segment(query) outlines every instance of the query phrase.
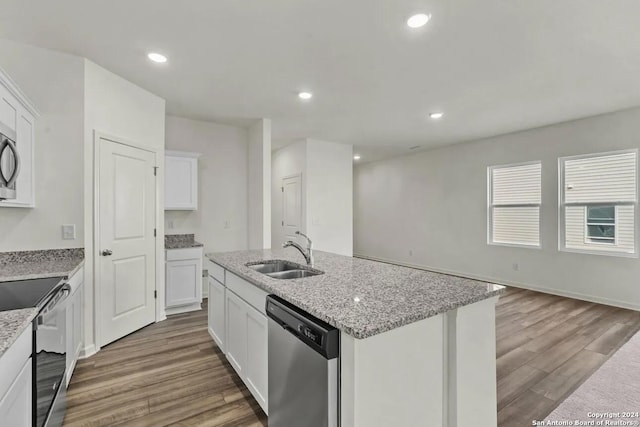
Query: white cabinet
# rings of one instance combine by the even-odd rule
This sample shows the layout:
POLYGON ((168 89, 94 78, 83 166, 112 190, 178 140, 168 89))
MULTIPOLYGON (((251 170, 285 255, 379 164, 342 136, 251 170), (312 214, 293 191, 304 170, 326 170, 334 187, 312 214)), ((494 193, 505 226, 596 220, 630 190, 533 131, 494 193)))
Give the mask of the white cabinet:
POLYGON ((268 413, 268 322, 265 312, 266 292, 238 276, 209 261, 207 267, 209 274, 209 310, 208 314, 209 332, 265 413, 268 413))
POLYGON ((246 307, 246 330, 247 356, 245 364, 245 383, 262 408, 267 412, 268 376, 268 354, 267 339, 268 335, 267 322, 267 317, 262 314, 247 304, 246 307))
POLYGON ((32 367, 31 358, 28 358, 12 384, 0 401, 0 420, 2 420, 3 425, 15 427, 31 427, 32 423, 32 367))
POLYGON ((165 304, 167 314, 173 314, 200 309, 202 300, 202 247, 194 247, 196 248, 176 249, 172 249, 166 250, 166 290, 165 295, 166 299, 165 304))
POLYGON ((33 166, 34 150, 35 121, 38 113, 31 103, 10 78, 0 68, 0 121, 8 128, 15 133, 16 143, 20 159, 20 171, 16 183, 16 199, 0 201, 0 207, 17 207, 30 208, 35 206, 34 185, 34 170, 33 166))
POLYGON ((247 353, 246 315, 246 303, 229 290, 226 294, 226 314, 227 348, 226 356, 230 363, 239 375, 244 379, 244 369, 247 353))
POLYGON ((32 423, 32 361, 31 357, 32 345, 32 329, 30 324, 24 329, 16 340, 0 357, 0 426, 31 427, 32 423))
POLYGON ((165 210, 197 210, 198 206, 198 158, 200 154, 196 153, 175 151, 165 151, 165 210))
POLYGON ((208 284, 209 289, 208 294, 208 329, 209 333, 217 344, 220 349, 224 354, 225 351, 225 338, 226 334, 225 327, 225 309, 226 289, 224 285, 212 277, 208 277, 208 284))
POLYGON ((84 324, 84 269, 82 268, 71 277, 68 282, 71 287, 71 293, 68 299, 66 313, 66 338, 67 342, 66 365, 66 383, 68 387, 70 381, 78 359, 83 348, 84 324))

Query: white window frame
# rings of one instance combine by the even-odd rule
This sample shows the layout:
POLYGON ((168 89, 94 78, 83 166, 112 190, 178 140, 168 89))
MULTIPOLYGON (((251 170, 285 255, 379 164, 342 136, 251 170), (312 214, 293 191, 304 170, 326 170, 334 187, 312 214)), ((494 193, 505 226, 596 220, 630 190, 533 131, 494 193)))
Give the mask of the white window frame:
MULTIPOLYGON (((638 225, 640 221, 640 214, 638 211, 638 188, 639 168, 638 149, 629 149, 625 150, 619 150, 570 156, 558 157, 558 250, 562 252, 630 258, 638 258, 639 252, 638 247, 640 242, 638 234, 638 225), (636 153, 636 202, 630 202, 581 203, 564 203, 565 189, 566 189, 564 167, 566 161, 590 158, 604 157, 612 155, 623 154, 629 153, 636 153), (590 242, 588 243, 594 245, 594 249, 567 248, 565 240, 566 236, 565 224, 566 220, 565 210, 565 206, 583 206, 586 208, 590 206, 634 206, 634 252, 623 252, 600 250, 596 247, 599 245, 607 246, 611 243, 600 243, 590 242)), ((616 208, 615 217, 616 232, 615 237, 615 244, 618 244, 618 213, 616 208)), ((585 228, 587 227, 587 209, 585 209, 585 228)), ((587 229, 585 229, 585 240, 588 239, 587 229)))
MULTIPOLYGON (((541 230, 542 218, 542 199, 540 204, 525 204, 499 205, 499 207, 538 207, 539 211, 538 232, 538 244, 534 245, 519 243, 513 243, 495 242, 493 239, 493 208, 495 207, 493 204, 493 171, 497 169, 541 164, 540 165, 542 169, 542 160, 540 160, 489 166, 487 169, 487 244, 493 246, 515 247, 519 248, 538 249, 542 249, 542 234, 541 230)), ((542 194, 542 171, 541 169, 541 192, 542 194)))

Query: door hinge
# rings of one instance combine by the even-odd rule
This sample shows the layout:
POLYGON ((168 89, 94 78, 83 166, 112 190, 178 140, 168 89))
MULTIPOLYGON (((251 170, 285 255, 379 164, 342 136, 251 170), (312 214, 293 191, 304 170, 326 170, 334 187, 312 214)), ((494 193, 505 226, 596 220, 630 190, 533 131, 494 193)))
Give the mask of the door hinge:
POLYGON ((282 226, 284 226, 284 221, 282 221, 282 226))
POLYGON ((284 192, 284 187, 281 187, 281 192, 284 192))
POLYGON ((157 290, 154 290, 154 298, 157 299, 157 290))
POLYGON ((157 176, 157 173, 158 167, 153 167, 154 172, 154 176, 157 176))
POLYGON ((158 229, 154 228, 154 237, 157 237, 157 230, 158 229))

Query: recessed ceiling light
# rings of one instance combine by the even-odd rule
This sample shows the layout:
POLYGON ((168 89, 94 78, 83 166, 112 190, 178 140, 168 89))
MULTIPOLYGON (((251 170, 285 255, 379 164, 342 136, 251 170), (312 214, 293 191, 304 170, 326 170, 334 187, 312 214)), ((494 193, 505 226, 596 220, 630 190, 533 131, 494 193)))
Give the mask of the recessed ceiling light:
POLYGON ((444 113, 440 112, 432 112, 434 113, 430 113, 429 116, 432 119, 439 119, 443 117, 444 115, 444 113))
POLYGON ((308 100, 312 98, 313 94, 309 92, 299 92, 298 94, 299 98, 304 100, 308 100))
POLYGON ((355 159, 353 160, 358 160, 362 157, 361 156, 356 154, 353 158, 355 159))
POLYGON ((165 63, 167 62, 167 58, 166 56, 159 53, 152 52, 147 55, 150 60, 157 63, 165 63))
POLYGON ((422 14, 416 14, 410 17, 407 21, 407 25, 412 28, 418 28, 424 26, 431 18, 431 14, 426 14, 420 13, 422 14))

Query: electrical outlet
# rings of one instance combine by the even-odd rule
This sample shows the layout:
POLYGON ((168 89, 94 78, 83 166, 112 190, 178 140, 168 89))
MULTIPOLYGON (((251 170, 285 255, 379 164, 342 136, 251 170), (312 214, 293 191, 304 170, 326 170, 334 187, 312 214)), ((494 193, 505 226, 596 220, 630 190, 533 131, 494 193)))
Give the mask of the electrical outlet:
POLYGON ((413 256, 413 250, 409 250, 409 256, 413 256))
POLYGON ((515 271, 519 271, 519 264, 517 263, 513 263, 512 265, 512 269, 515 271))
POLYGON ((229 220, 225 220, 224 224, 224 228, 227 229, 231 228, 230 222, 229 220))
POLYGON ((76 233, 75 224, 63 224, 62 227, 62 236, 63 240, 72 240, 76 239, 76 233))
POLYGON ((169 220, 168 223, 168 228, 170 229, 174 229, 175 227, 174 220, 169 220))

